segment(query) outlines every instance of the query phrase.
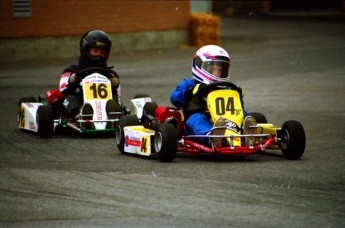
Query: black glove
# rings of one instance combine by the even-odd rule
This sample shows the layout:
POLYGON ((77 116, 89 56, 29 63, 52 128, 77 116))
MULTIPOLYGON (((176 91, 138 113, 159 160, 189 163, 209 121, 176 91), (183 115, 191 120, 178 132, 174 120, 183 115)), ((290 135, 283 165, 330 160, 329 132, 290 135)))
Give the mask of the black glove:
POLYGON ((191 88, 186 90, 185 89, 184 96, 189 102, 193 97, 193 91, 192 93, 193 88, 191 88))
POLYGON ((189 89, 184 92, 184 96, 185 96, 187 100, 191 100, 193 97, 194 96, 201 97, 202 93, 201 95, 202 88, 206 85, 202 84, 199 83, 197 84, 193 87, 189 89))
POLYGON ((200 97, 202 96, 202 90, 205 86, 205 84, 203 84, 199 83, 195 85, 192 90, 192 93, 197 96, 200 97))

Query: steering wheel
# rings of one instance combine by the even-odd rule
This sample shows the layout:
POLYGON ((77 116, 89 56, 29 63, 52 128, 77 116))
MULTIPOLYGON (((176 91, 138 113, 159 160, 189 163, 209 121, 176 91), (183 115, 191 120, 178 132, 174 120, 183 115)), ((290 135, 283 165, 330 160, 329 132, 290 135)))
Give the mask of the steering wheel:
POLYGON ((111 78, 112 76, 112 74, 110 70, 106 68, 100 67, 92 67, 81 70, 77 74, 76 72, 76 77, 81 80, 82 79, 88 75, 89 75, 93 73, 99 73, 103 75, 108 78, 111 78))
POLYGON ((204 97, 208 95, 208 93, 212 92, 213 91, 219 89, 223 89, 218 87, 222 86, 225 87, 223 86, 229 87, 232 89, 230 90, 235 90, 239 92, 240 95, 241 93, 241 89, 233 83, 226 81, 218 81, 220 82, 215 82, 204 86, 204 87, 199 88, 199 93, 200 97, 204 97))

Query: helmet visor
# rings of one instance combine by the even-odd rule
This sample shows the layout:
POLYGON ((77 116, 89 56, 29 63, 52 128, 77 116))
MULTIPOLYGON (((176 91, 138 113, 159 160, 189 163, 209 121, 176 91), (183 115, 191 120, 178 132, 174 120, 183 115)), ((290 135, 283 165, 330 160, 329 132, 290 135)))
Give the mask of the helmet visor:
POLYGON ((205 71, 214 76, 220 78, 226 78, 229 76, 229 72, 230 64, 228 61, 220 60, 213 60, 211 61, 207 61, 203 62, 201 68, 205 71))

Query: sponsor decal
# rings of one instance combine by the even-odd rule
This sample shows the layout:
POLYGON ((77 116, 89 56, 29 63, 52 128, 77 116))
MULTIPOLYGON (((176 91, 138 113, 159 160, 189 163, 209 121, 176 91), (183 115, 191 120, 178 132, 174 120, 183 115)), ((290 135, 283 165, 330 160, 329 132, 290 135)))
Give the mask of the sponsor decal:
POLYGON ((19 118, 19 126, 22 128, 26 127, 25 126, 25 108, 24 110, 23 106, 21 106, 21 114, 19 118))
POLYGON ((205 150, 205 148, 208 148, 204 146, 194 142, 191 142, 192 146, 196 148, 201 150, 205 150))
POLYGON ((67 83, 64 83, 60 85, 60 89, 62 90, 66 88, 67 87, 67 83))
POLYGON ((34 108, 34 106, 30 103, 26 103, 29 109, 30 108, 34 108))
POLYGON ((207 58, 205 59, 209 59, 214 60, 215 58, 215 56, 212 56, 212 55, 208 53, 204 53, 203 56, 207 58))
POLYGON ((239 133, 240 129, 238 125, 236 123, 229 120, 225 120, 225 121, 227 128, 237 133, 238 131, 239 133))
POLYGON ((101 47, 105 47, 106 46, 105 43, 97 41, 96 43, 95 41, 96 45, 96 46, 101 47))
POLYGON ((98 75, 89 75, 88 77, 84 79, 84 82, 87 83, 105 83, 109 82, 109 79, 107 77, 98 75))
POLYGON ((35 123, 31 121, 29 121, 29 130, 35 130, 36 128, 35 127, 35 123))
POLYGON ((141 139, 137 137, 127 136, 126 135, 125 142, 126 146, 131 146, 140 147, 141 145, 141 139))
POLYGON ((137 101, 135 102, 137 107, 140 108, 144 107, 142 106, 140 101, 137 101))
POLYGON ((96 101, 95 104, 96 102, 96 108, 97 116, 97 120, 102 120, 102 106, 100 101, 96 101))
POLYGON ((92 79, 88 78, 89 79, 85 80, 85 83, 89 84, 92 83, 106 83, 110 81, 103 79, 92 79))
POLYGON ((147 136, 143 136, 141 140, 140 152, 141 151, 143 153, 147 153, 148 151, 148 144, 149 140, 147 136))
POLYGON ((151 134, 153 133, 154 135, 155 131, 150 129, 144 128, 142 129, 140 129, 140 131, 151 134))

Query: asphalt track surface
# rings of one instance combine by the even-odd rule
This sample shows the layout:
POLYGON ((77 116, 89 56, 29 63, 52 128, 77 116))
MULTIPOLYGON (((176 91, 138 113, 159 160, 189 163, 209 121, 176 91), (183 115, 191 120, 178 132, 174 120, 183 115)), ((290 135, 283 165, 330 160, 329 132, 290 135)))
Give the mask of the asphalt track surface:
MULTIPOLYGON (((224 18, 222 28, 222 45, 232 55, 231 80, 245 89, 245 106, 248 111, 264 112, 269 122, 280 125, 287 120, 299 120, 304 126, 307 138, 306 154, 298 161, 285 160, 280 151, 271 151, 242 158, 235 157, 219 158, 212 156, 178 155, 173 163, 160 163, 154 159, 120 154, 116 147, 114 137, 83 137, 73 132, 57 132, 51 139, 41 139, 37 135, 17 129, 17 100, 23 96, 36 96, 57 87, 61 70, 74 60, 44 61, 2 64, 0 70, 0 139, 0 227, 7 227, 318 227, 345 227, 345 127, 345 24, 336 20, 308 20, 224 18)), ((124 103, 130 106, 129 100, 137 93, 147 93, 160 105, 170 105, 169 96, 173 88, 185 77, 190 77, 190 64, 195 47, 185 47, 176 49, 143 51, 111 56, 110 61, 121 76, 124 103)))

